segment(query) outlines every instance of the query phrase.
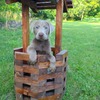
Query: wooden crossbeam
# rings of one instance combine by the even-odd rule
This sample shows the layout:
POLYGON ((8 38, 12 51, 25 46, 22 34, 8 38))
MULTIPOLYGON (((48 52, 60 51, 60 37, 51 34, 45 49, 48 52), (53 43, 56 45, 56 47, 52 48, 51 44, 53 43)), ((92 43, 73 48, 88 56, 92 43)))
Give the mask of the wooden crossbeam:
POLYGON ((9 4, 14 3, 19 1, 17 0, 5 0, 7 4, 9 4))
POLYGON ((37 9, 41 9, 39 10, 46 9, 55 9, 57 7, 54 5, 50 5, 48 6, 37 6, 37 9))
POLYGON ((22 3, 28 6, 33 10, 31 11, 37 12, 36 4, 35 1, 29 0, 20 0, 21 2, 22 3))
POLYGON ((73 8, 72 1, 73 0, 64 0, 64 7, 63 12, 67 12, 68 7, 69 8, 73 8))
MULTIPOLYGON (((61 0, 6 0, 6 3, 9 4, 19 2, 24 4, 28 6, 32 9, 33 12, 37 12, 37 9, 40 10, 44 9, 42 10, 47 9, 56 9, 57 3, 61 0)), ((64 8, 63 12, 67 12, 68 7, 69 8, 73 8, 72 1, 73 0, 64 0, 64 8)))
POLYGON ((56 4, 57 2, 57 0, 35 0, 33 1, 40 2, 51 2, 52 4, 56 4))
POLYGON ((66 8, 66 9, 71 8, 73 8, 72 1, 73 0, 64 0, 66 8))

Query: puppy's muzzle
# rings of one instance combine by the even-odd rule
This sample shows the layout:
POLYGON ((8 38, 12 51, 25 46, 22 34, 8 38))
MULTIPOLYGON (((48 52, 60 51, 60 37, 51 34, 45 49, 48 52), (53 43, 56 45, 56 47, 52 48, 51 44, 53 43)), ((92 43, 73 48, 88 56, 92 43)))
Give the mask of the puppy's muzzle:
POLYGON ((44 34, 43 33, 39 33, 39 38, 43 38, 44 34))

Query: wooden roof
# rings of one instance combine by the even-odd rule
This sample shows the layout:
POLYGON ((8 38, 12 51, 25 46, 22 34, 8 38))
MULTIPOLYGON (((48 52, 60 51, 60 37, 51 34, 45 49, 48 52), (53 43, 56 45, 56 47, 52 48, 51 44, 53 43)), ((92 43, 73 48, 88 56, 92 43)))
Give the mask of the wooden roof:
MULTIPOLYGON (((6 3, 9 4, 18 2, 23 3, 27 5, 35 12, 39 11, 37 10, 48 9, 56 9, 56 5, 59 0, 6 0, 6 3)), ((68 7, 69 8, 73 8, 72 0, 64 0, 64 11, 62 12, 67 12, 68 7)))

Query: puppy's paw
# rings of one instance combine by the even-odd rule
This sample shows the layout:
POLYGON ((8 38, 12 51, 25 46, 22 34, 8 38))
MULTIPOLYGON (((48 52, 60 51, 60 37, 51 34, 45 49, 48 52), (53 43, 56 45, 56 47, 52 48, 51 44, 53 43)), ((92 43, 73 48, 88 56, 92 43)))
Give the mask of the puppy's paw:
POLYGON ((37 56, 33 56, 31 55, 30 54, 29 59, 30 57, 29 64, 34 65, 36 62, 37 56))
POLYGON ((56 67, 55 63, 50 63, 50 67, 48 69, 48 74, 55 72, 56 68, 56 67))
POLYGON ((33 65, 37 62, 35 61, 29 60, 28 63, 29 65, 33 65))

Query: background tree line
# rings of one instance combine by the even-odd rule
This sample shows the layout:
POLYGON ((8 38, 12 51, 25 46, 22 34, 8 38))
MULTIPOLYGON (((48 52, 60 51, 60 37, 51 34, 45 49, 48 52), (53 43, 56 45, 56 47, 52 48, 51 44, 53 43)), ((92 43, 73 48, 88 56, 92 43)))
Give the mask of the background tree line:
MULTIPOLYGON (((63 19, 66 20, 83 20, 85 18, 92 18, 90 17, 96 18, 100 18, 100 0, 73 0, 74 9, 73 7, 73 9, 69 9, 68 12, 69 13, 64 13, 63 19)), ((5 22, 7 22, 9 20, 20 20, 21 18, 21 4, 18 3, 9 5, 5 4, 5 0, 1 0, 0 3, 0 21, 5 22)), ((31 19, 32 17, 36 18, 49 19, 53 20, 55 19, 56 11, 54 10, 44 10, 37 12, 39 13, 33 13, 30 9, 30 15, 31 19)))

